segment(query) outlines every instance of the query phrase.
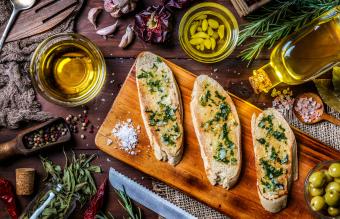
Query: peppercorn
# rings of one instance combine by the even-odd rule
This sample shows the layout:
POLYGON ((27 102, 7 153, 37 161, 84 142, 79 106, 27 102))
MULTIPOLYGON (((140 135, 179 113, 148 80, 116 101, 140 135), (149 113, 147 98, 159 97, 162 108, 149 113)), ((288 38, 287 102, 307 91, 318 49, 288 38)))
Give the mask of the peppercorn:
POLYGON ((36 148, 44 146, 52 142, 56 142, 62 136, 66 135, 68 129, 61 123, 57 124, 52 124, 49 126, 35 131, 24 136, 24 145, 28 148, 36 148))

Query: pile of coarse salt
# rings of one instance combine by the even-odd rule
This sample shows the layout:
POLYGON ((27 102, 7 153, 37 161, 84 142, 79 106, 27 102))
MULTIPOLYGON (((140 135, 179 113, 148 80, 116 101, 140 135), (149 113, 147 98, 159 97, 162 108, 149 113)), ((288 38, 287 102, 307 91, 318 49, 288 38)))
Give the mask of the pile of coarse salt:
POLYGON ((137 152, 136 147, 138 143, 138 135, 137 130, 139 133, 139 130, 135 129, 130 118, 125 122, 118 122, 115 126, 112 131, 113 136, 114 136, 119 140, 120 144, 120 149, 121 149, 125 151, 131 155, 137 155, 138 151, 137 152))
POLYGON ((297 100, 297 102, 295 108, 294 108, 297 113, 299 113, 303 120, 305 122, 309 123, 321 117, 321 112, 319 111, 322 107, 321 104, 317 103, 312 97, 308 98, 306 97, 302 97, 297 100))

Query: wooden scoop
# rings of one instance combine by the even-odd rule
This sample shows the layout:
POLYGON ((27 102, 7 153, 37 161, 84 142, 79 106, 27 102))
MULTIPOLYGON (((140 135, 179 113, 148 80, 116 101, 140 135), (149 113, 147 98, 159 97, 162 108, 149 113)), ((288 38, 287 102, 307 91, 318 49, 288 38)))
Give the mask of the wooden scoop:
MULTIPOLYGON (((21 39, 41 33, 53 28, 55 26, 61 22, 67 17, 76 9, 79 0, 42 0, 32 8, 26 11, 22 12, 16 20, 12 29, 7 38, 6 37, 6 42, 9 42, 21 39)), ((4 25, 0 27, 0 33, 4 32, 6 26, 4 25)))
POLYGON ((27 129, 18 134, 16 138, 8 142, 2 143, 0 145, 0 161, 5 160, 13 156, 18 155, 22 155, 27 156, 35 153, 41 150, 59 145, 60 145, 71 140, 71 133, 69 129, 68 125, 64 119, 60 117, 61 118, 56 118, 48 121, 44 123, 38 125, 27 129), (51 125, 55 123, 58 124, 62 123, 67 130, 66 134, 64 136, 60 136, 57 140, 56 142, 52 142, 45 145, 41 147, 32 148, 28 148, 24 141, 24 136, 35 131, 45 127, 51 126, 51 125))
POLYGON ((328 121, 338 126, 340 126, 340 120, 326 113, 324 109, 324 105, 321 99, 317 94, 311 93, 304 93, 300 95, 295 99, 293 107, 293 111, 298 119, 302 122, 308 124, 313 124, 321 121, 324 120, 328 121), (311 98, 319 104, 322 106, 316 111, 321 115, 310 122, 305 122, 301 115, 295 108, 297 105, 298 100, 303 97, 307 98, 311 98))

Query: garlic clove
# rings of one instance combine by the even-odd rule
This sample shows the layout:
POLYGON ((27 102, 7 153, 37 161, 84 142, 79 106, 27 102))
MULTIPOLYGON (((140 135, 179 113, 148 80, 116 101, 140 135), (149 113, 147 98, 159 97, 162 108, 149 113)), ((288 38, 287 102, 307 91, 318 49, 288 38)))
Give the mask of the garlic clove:
POLYGON ((135 34, 132 26, 131 24, 127 26, 126 31, 121 40, 119 45, 117 45, 121 48, 125 48, 129 45, 131 44, 135 37, 135 34))
POLYGON ((104 9, 100 7, 95 7, 97 8, 91 8, 88 13, 88 19, 90 22, 95 28, 96 30, 97 26, 96 23, 97 17, 101 12, 104 9))
POLYGON ((118 26, 118 22, 117 20, 114 24, 98 30, 97 29, 96 34, 103 36, 107 36, 112 34, 117 30, 118 26))

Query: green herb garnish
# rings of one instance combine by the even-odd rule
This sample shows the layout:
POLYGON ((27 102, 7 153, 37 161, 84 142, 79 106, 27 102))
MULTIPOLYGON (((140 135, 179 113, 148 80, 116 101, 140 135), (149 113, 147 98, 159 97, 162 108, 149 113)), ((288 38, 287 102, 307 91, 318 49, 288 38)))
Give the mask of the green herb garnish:
POLYGON ((278 169, 277 169, 269 163, 269 161, 262 159, 261 158, 260 163, 265 172, 265 175, 270 179, 276 178, 282 175, 283 174, 283 170, 282 168, 278 169))
POLYGON ((139 79, 153 77, 153 74, 150 72, 146 72, 146 71, 142 69, 140 74, 137 75, 138 80, 139 79))
POLYGON ((127 213, 129 217, 129 219, 141 219, 142 217, 141 209, 135 206, 128 195, 127 195, 124 187, 123 186, 123 191, 116 191, 120 199, 119 204, 124 208, 127 213))
POLYGON ((221 100, 223 101, 227 98, 221 95, 220 94, 218 91, 215 91, 215 96, 221 100))
POLYGON ((262 128, 267 130, 268 132, 267 134, 272 136, 279 141, 287 140, 287 138, 284 132, 285 130, 280 124, 279 126, 279 130, 274 130, 273 121, 273 115, 270 115, 263 117, 258 125, 258 127, 262 128))
POLYGON ((148 79, 147 84, 149 86, 149 90, 152 94, 153 93, 157 91, 162 92, 161 85, 161 81, 159 80, 149 80, 148 79))

